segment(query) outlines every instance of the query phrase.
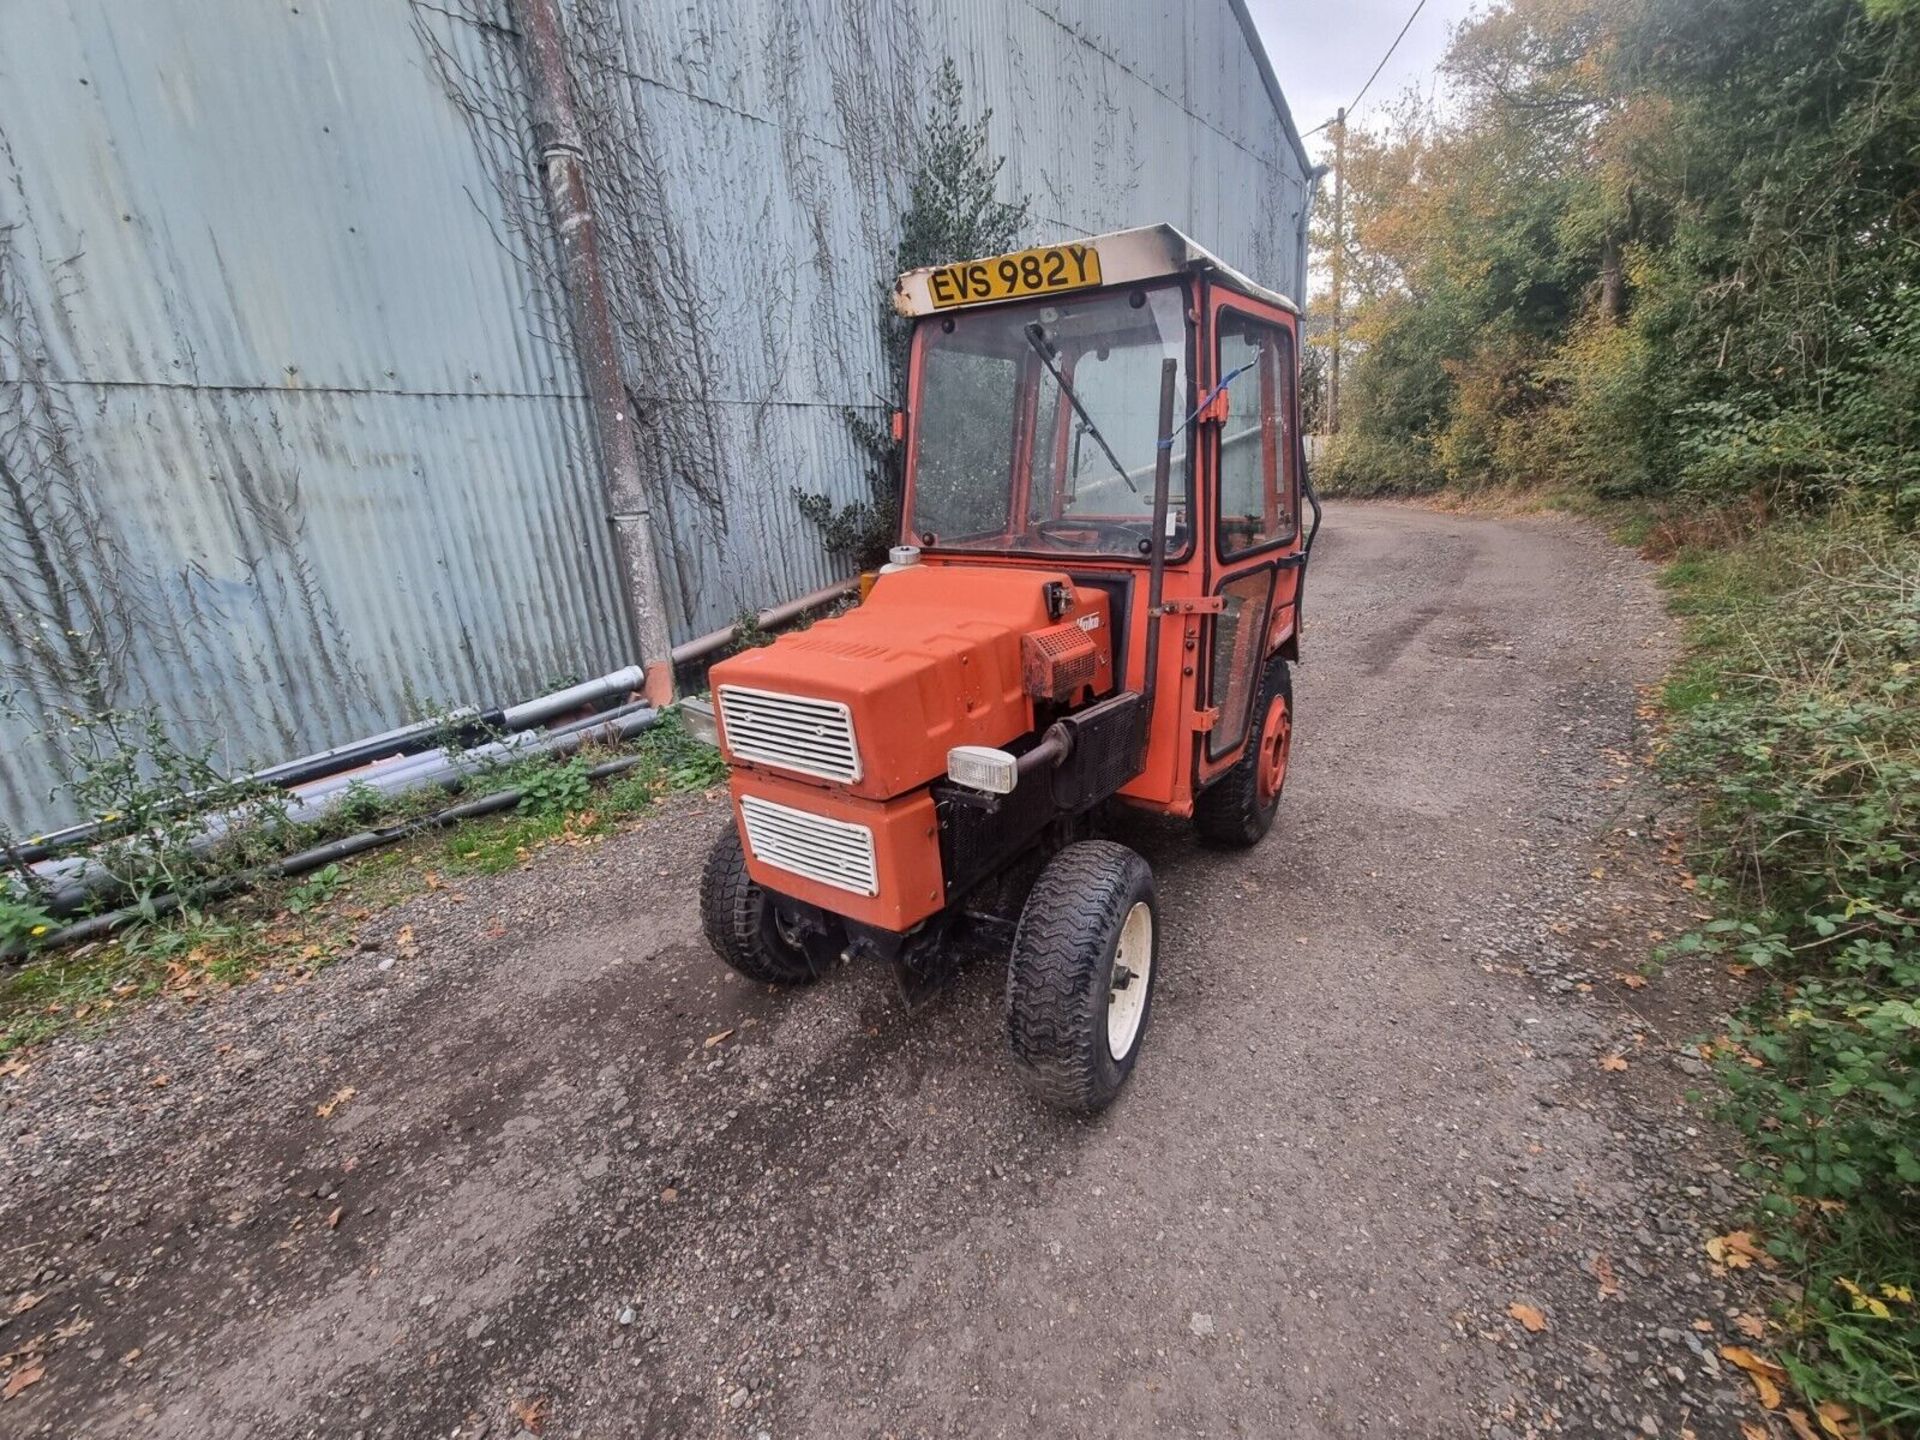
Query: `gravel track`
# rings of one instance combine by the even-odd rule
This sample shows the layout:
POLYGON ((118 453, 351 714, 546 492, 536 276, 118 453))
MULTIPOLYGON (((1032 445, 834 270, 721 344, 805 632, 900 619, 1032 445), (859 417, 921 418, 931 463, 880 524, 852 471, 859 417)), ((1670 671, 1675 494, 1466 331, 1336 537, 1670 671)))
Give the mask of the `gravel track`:
POLYGON ((1698 1064, 1683 1047, 1730 1001, 1724 976, 1676 971, 1633 991, 1619 981, 1689 909, 1638 777, 1635 693, 1669 663, 1667 623, 1645 566, 1570 520, 1465 518, 1402 506, 1333 506, 1312 573, 1292 778, 1274 834, 1245 854, 1201 850, 1183 825, 1129 820, 1114 834, 1152 861, 1161 898, 1162 972, 1148 1048, 1122 1101, 1096 1121, 1062 1119, 1025 1098, 1004 1056, 1003 973, 981 964, 919 1015, 903 1014, 883 972, 850 968, 803 992, 774 994, 727 973, 699 937, 698 870, 725 811, 715 796, 678 800, 622 836, 414 902, 365 926, 365 951, 300 984, 261 982, 204 1003, 156 1005, 97 1036, 56 1041, 0 1089, 0 1314, 21 1293, 46 1297, 0 1327, 0 1349, 38 1342, 45 1378, 0 1407, 0 1434, 99 1436, 1083 1436, 1738 1436, 1750 1392, 1715 1352, 1750 1301, 1708 1264, 1700 1242, 1739 1205, 1727 1144, 1685 1099, 1698 1064), (1545 1317, 1537 1334, 1508 1315, 1517 1301, 1545 1317))

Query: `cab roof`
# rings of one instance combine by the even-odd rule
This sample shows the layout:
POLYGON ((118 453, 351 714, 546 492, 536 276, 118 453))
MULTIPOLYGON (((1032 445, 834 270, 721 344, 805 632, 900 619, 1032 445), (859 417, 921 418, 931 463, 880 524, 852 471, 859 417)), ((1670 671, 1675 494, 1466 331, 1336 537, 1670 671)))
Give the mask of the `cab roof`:
MULTIPOLYGON (((1056 242, 1093 248, 1099 256, 1103 288, 1164 277, 1201 273, 1237 292, 1300 314, 1300 308, 1293 300, 1248 278, 1171 225, 1163 224, 1056 242)), ((903 316, 921 316, 935 313, 928 277, 941 266, 925 266, 903 273, 895 283, 894 309, 903 316)))

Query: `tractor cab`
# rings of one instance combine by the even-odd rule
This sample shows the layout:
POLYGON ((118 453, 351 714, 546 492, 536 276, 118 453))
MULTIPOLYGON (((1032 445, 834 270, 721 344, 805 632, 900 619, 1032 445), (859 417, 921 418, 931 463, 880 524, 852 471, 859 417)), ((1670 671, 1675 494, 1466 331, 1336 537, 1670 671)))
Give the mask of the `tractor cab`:
POLYGON ((1116 682, 1153 696, 1148 763, 1120 792, 1121 799, 1182 815, 1233 762, 1256 719, 1250 709, 1269 656, 1297 658, 1300 587, 1307 545, 1301 527, 1305 458, 1298 418, 1298 310, 1290 301, 1240 275, 1169 226, 905 274, 896 285, 897 309, 914 318, 904 429, 907 477, 904 537, 926 564, 1059 566, 1108 595, 1116 624, 1116 682), (1165 509, 1156 521, 1156 475, 1165 465, 1165 509), (1148 615, 1154 568, 1161 570, 1156 616, 1148 615))
POLYGON ((1109 1104, 1132 1069, 1150 1015, 1159 914, 1146 861, 1098 834, 1114 803, 1188 817, 1209 844, 1251 846, 1270 828, 1286 778, 1293 727, 1289 662, 1297 658, 1310 507, 1297 409, 1299 310, 1164 225, 909 273, 896 284, 896 308, 912 320, 906 407, 894 420, 907 457, 901 544, 859 608, 711 668, 716 740, 730 765, 735 825, 717 842, 703 881, 703 921, 717 952, 745 976, 778 984, 809 981, 846 957, 891 962, 910 1004, 930 998, 968 947, 1009 953, 1009 1044, 1034 1090, 1069 1109, 1109 1104))

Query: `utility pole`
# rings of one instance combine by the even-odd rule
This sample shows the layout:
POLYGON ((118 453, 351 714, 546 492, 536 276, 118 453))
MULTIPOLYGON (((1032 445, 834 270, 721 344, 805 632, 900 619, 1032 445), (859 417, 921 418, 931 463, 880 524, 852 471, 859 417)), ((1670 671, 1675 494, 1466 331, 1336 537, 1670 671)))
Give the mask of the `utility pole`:
POLYGON ((1344 227, 1344 168, 1346 108, 1342 106, 1337 112, 1332 128, 1335 150, 1334 173, 1334 213, 1332 263, 1332 315, 1333 335, 1327 409, 1328 434, 1338 434, 1340 415, 1339 404, 1344 315, 1344 274, 1346 254, 1344 227))

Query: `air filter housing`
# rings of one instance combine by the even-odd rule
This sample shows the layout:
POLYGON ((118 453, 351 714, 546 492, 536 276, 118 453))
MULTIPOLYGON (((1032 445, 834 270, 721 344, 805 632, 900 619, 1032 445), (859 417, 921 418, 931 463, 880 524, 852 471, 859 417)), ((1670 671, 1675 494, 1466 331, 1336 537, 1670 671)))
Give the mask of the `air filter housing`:
POLYGON ((1107 653, 1094 632, 1075 621, 1025 633, 1022 638, 1023 683, 1028 694, 1034 698, 1059 702, 1071 702, 1086 687, 1099 685, 1107 653))

